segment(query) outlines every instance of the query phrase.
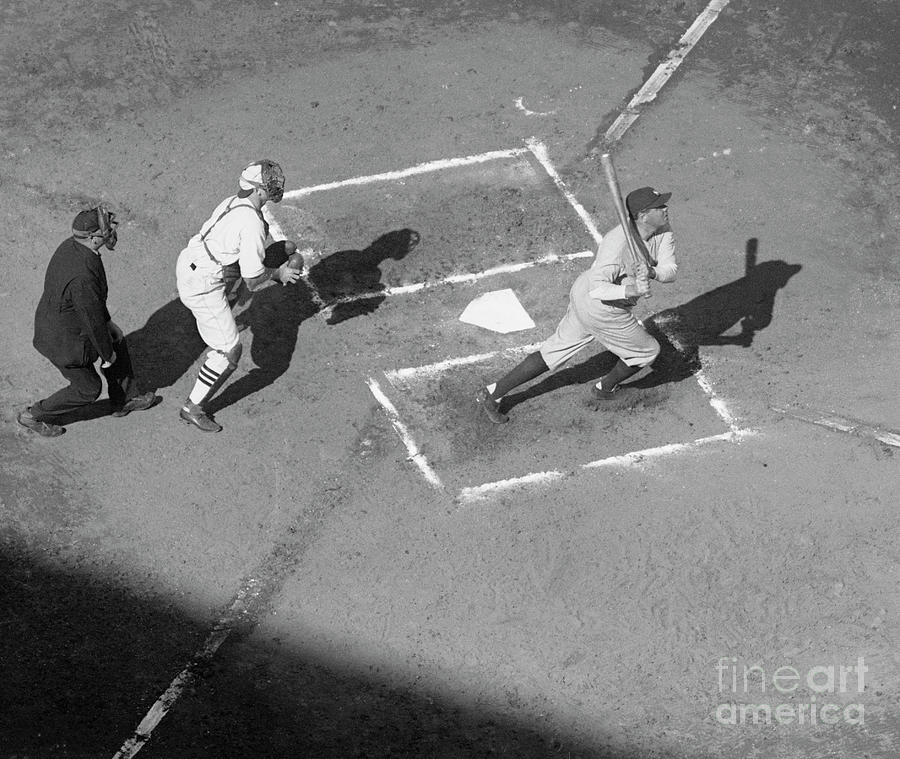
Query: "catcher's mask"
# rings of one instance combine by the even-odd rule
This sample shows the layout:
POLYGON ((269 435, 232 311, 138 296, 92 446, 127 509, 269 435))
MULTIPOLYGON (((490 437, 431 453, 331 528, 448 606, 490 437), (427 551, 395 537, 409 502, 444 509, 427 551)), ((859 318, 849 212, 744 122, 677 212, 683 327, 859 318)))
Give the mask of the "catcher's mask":
POLYGON ((77 239, 87 239, 95 237, 100 237, 107 248, 112 251, 117 243, 117 228, 118 223, 115 219, 115 215, 105 204, 101 204, 96 207, 80 213, 76 217, 72 228, 73 236, 77 239))
POLYGON ((239 183, 242 190, 247 191, 256 188, 263 188, 271 201, 277 203, 283 199, 285 179, 283 172, 279 164, 266 158, 252 163, 245 168, 241 175, 239 183))

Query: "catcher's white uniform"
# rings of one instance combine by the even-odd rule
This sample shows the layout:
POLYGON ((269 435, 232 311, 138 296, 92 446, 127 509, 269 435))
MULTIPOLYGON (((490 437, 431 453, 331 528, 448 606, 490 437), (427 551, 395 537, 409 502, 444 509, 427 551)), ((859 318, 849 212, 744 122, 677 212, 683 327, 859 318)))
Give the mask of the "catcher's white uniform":
POLYGON ((192 312, 195 317, 200 335, 211 349, 210 358, 214 352, 227 355, 239 341, 237 326, 226 297, 225 266, 238 262, 241 275, 245 280, 264 274, 265 241, 268 234, 267 225, 261 214, 245 199, 233 196, 222 201, 179 255, 176 267, 177 287, 180 299, 192 312))

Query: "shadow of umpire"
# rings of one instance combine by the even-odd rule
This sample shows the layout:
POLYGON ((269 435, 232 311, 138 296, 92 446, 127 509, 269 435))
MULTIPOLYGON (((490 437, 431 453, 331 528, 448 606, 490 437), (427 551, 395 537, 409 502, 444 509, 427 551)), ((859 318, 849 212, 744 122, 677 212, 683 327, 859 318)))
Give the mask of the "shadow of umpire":
MULTIPOLYGON (((627 384, 631 387, 646 388, 683 381, 702 368, 699 352, 700 346, 736 345, 749 348, 757 332, 767 327, 772 322, 776 295, 802 267, 779 260, 757 263, 758 238, 751 238, 745 245, 745 276, 705 293, 679 306, 661 311, 643 320, 644 327, 660 343, 661 351, 653 365, 653 370, 641 378, 627 384), (736 327, 741 331, 737 334, 725 334, 736 327)), ((613 354, 604 350, 579 363, 551 374, 535 384, 504 398, 500 408, 505 411, 524 401, 566 386, 597 381, 613 367, 617 359, 613 354)))
MULTIPOLYGON (((234 267, 226 267, 226 287, 239 330, 251 329, 250 357, 254 365, 249 372, 228 384, 207 404, 208 412, 214 413, 271 384, 288 370, 297 343, 299 326, 318 311, 320 306, 304 280, 285 286, 273 285, 250 295, 234 267)), ((309 272, 309 280, 316 288, 329 313, 327 323, 335 324, 359 315, 373 313, 385 298, 380 264, 389 259, 400 260, 410 253, 419 242, 419 234, 412 229, 400 229, 383 234, 365 249, 340 251, 316 263, 309 272)), ((129 334, 127 339, 136 376, 142 389, 149 391, 172 386, 185 375, 208 349, 199 335, 193 313, 176 297, 152 314, 143 327, 129 334)), ((268 245, 264 264, 268 267, 279 267, 287 258, 284 241, 268 245)))

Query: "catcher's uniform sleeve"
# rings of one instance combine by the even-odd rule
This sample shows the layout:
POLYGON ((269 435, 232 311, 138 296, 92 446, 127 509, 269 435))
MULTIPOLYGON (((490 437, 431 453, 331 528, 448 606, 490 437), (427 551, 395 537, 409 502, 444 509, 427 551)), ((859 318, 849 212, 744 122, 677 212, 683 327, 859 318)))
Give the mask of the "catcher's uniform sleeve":
POLYGON ((107 325, 109 321, 109 314, 96 281, 80 277, 73 280, 70 284, 70 292, 73 309, 78 315, 84 333, 93 345, 98 354, 104 361, 108 361, 112 356, 113 350, 112 340, 107 325))
POLYGON ((238 258, 241 276, 246 280, 261 276, 266 272, 264 264, 266 231, 262 222, 251 209, 246 210, 240 209, 235 215, 240 223, 237 242, 238 258))

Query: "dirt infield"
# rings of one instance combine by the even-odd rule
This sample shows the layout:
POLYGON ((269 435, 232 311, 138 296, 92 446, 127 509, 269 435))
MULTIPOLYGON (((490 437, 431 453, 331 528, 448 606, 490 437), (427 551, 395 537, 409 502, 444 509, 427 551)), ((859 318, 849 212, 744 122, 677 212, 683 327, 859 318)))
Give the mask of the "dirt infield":
POLYGON ((660 370, 627 400, 595 413, 584 407, 585 388, 609 363, 599 347, 510 399, 512 422, 495 428, 478 416, 471 395, 554 329, 594 241, 590 229, 527 145, 541 144, 570 195, 605 233, 615 218, 592 148, 706 3, 661 1, 544 3, 152 2, 7 2, 0 12, 0 143, 4 225, 0 386, 0 657, 3 663, 0 759, 113 756, 130 739, 146 757, 540 757, 895 756, 897 749, 897 447, 870 433, 898 430, 897 90, 894 7, 872 0, 857 15, 827 2, 763 8, 733 0, 613 151, 622 183, 670 190, 680 274, 636 311, 665 344, 660 370), (212 407, 225 431, 205 437, 176 417, 205 349, 175 292, 174 259, 247 162, 265 155, 283 164, 290 194, 271 214, 286 236, 320 235, 327 254, 298 286, 269 288, 240 304, 244 362, 212 407), (58 388, 61 378, 31 346, 32 317, 47 261, 78 209, 108 201, 122 220, 117 251, 105 254, 113 318, 125 329, 141 380, 164 398, 153 410, 115 420, 103 403, 56 440, 42 440, 15 425, 15 412, 58 388), (472 298, 511 288, 537 326, 504 336, 458 321, 472 298), (149 733, 134 734, 160 697, 170 711, 149 733), (376 181, 365 179, 437 161, 441 169, 376 181), (451 161, 493 151, 515 154, 461 167, 451 161), (440 488, 423 476, 422 460, 437 474, 440 488), (372 393, 376 381, 398 417, 372 393), (817 413, 848 422, 816 425, 817 413))

